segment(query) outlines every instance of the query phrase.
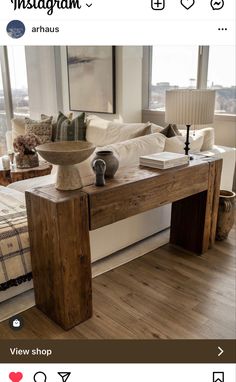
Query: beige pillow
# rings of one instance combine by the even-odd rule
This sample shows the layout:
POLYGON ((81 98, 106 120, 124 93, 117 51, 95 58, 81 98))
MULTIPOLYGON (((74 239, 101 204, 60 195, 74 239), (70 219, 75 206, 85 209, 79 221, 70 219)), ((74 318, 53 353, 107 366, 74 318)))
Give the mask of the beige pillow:
MULTIPOLYGON (((195 130, 193 130, 193 127, 190 131, 190 137, 196 137, 203 136, 203 144, 201 148, 201 151, 207 151, 212 149, 215 143, 215 133, 214 128, 210 127, 206 127, 206 128, 195 130)), ((186 130, 180 130, 181 133, 185 138, 186 134, 186 130)))
MULTIPOLYGON (((184 150, 186 138, 183 136, 174 136, 176 137, 166 138, 164 151, 178 153, 184 153, 184 150)), ((196 153, 200 152, 203 144, 203 136, 198 136, 200 137, 194 136, 196 137, 190 137, 190 153, 196 153)))
POLYGON ((164 128, 164 127, 157 125, 153 123, 151 123, 151 129, 152 133, 157 133, 161 132, 164 128))
POLYGON ((203 144, 201 148, 201 151, 207 151, 213 149, 213 147, 215 143, 215 132, 214 128, 210 127, 206 127, 208 128, 201 129, 196 131, 196 136, 203 136, 203 144))
POLYGON ((89 116, 87 119, 87 123, 86 140, 91 143, 95 145, 100 147, 106 145, 124 141, 135 138, 140 136, 147 135, 151 133, 151 123, 124 123, 109 121, 103 119, 98 117, 93 116, 89 116))
POLYGON ((12 140, 14 143, 14 139, 18 137, 20 135, 24 135, 25 133, 25 118, 14 118, 11 120, 12 126, 12 140))
POLYGON ((49 142, 51 142, 52 136, 52 123, 53 117, 52 117, 38 121, 30 119, 31 118, 26 117, 25 120, 25 131, 28 135, 28 133, 32 133, 38 136, 41 142, 41 144, 49 142))

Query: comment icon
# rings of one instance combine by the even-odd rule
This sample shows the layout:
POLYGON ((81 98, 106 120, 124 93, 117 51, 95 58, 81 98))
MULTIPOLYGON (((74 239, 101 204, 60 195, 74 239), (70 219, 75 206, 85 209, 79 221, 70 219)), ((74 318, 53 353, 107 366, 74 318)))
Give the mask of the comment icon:
POLYGON ((47 376, 44 372, 40 371, 36 373, 33 378, 34 382, 46 382, 47 380, 47 376))

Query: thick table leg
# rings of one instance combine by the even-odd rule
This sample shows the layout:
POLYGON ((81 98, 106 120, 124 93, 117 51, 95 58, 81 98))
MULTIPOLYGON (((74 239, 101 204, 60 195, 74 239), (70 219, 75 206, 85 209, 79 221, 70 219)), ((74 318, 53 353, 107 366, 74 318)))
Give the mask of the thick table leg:
POLYGON ((51 187, 51 193, 45 188, 37 189, 26 193, 27 210, 28 216, 32 261, 32 266, 36 303, 37 307, 64 329, 68 330, 78 324, 88 319, 92 316, 91 260, 90 255, 88 208, 87 194, 80 192, 62 193, 51 187))
POLYGON ((220 190, 220 182, 222 166, 222 160, 219 160, 209 163, 209 177, 208 190, 173 203, 172 207, 171 226, 170 243, 177 245, 186 250, 199 254, 206 252, 215 242, 215 238, 220 190))

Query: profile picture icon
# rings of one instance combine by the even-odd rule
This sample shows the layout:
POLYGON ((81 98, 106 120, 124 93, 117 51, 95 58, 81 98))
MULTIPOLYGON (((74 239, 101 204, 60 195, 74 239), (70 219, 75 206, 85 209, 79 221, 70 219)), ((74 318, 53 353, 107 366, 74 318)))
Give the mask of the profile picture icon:
POLYGON ((11 38, 16 39, 21 38, 25 33, 25 27, 24 23, 19 20, 13 20, 8 23, 6 30, 8 34, 11 38))

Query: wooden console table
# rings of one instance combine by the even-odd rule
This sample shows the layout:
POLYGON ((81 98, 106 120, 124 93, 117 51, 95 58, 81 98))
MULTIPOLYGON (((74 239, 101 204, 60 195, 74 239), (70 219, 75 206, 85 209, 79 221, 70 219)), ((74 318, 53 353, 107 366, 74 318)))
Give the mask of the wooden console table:
POLYGON ((32 266, 37 307, 53 320, 66 330, 88 319, 92 316, 91 258, 90 253, 89 230, 93 230, 154 208, 167 204, 172 202, 172 210, 170 242, 196 254, 201 254, 214 244, 217 218, 222 160, 197 161, 193 160, 189 165, 163 171, 145 167, 120 170, 115 179, 108 181, 105 187, 88 186, 76 191, 64 192, 57 191, 53 185, 36 189, 26 192, 26 197, 32 258, 32 266))

